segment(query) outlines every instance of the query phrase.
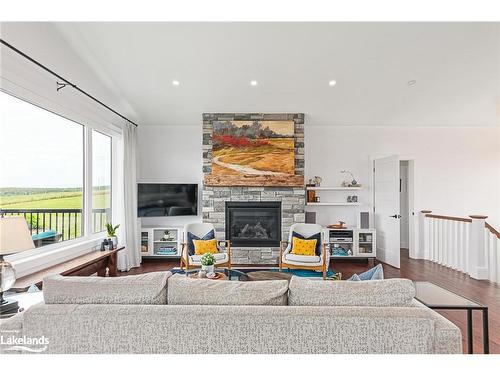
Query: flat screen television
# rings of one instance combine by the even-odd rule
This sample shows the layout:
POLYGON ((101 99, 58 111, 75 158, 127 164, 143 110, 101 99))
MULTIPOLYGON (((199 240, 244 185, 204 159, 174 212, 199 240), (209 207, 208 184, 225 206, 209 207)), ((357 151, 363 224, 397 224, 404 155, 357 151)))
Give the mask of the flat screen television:
POLYGON ((138 183, 138 217, 182 216, 197 215, 198 207, 198 196, 197 198, 198 188, 197 184, 174 184, 152 183, 138 183))

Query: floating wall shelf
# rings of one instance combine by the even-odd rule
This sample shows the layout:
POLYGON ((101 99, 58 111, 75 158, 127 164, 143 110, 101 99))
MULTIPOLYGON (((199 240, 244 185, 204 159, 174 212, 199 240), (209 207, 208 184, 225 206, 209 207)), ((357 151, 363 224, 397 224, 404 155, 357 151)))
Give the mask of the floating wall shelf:
POLYGON ((317 191, 321 190, 326 191, 330 190, 331 191, 358 191, 363 189, 363 187, 306 187, 306 190, 313 190, 317 191))
POLYGON ((360 206, 363 204, 359 202, 308 202, 307 201, 306 206, 360 206))

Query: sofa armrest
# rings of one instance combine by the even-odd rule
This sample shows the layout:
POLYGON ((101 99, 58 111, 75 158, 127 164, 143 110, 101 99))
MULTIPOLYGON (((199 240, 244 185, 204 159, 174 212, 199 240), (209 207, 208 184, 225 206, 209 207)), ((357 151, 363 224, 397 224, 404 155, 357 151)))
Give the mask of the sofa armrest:
POLYGON ((452 353, 461 354, 463 353, 462 342, 462 334, 460 330, 457 326, 440 314, 424 305, 424 304, 413 298, 412 306, 418 308, 425 308, 434 320, 435 324, 434 354, 448 354, 452 353))
POLYGON ((22 325, 24 311, 19 313, 18 313, 13 316, 9 318, 3 319, 0 320, 0 335, 5 333, 7 331, 18 331, 22 330, 23 324, 22 325))

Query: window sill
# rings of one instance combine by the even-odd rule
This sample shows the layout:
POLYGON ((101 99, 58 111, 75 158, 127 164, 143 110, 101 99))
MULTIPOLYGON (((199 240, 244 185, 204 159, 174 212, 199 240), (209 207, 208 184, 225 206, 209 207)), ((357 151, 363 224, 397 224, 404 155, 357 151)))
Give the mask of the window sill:
POLYGON ((68 243, 63 246, 58 244, 57 248, 48 248, 46 247, 34 249, 32 254, 25 254, 21 253, 8 257, 4 259, 12 264, 16 273, 16 278, 19 278, 66 261, 67 261, 95 250, 99 247, 101 242, 104 237, 102 234, 84 239, 78 239, 78 241, 68 241, 68 243), (40 252, 41 249, 46 250, 40 252))

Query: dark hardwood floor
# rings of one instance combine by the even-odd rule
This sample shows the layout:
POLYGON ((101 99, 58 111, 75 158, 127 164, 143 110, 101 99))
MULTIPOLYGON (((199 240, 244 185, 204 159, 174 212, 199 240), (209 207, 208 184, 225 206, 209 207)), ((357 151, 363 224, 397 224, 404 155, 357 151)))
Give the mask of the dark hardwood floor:
MULTIPOLYGON (((429 281, 442 286, 463 296, 472 299, 489 307, 490 352, 500 354, 500 285, 486 281, 474 280, 464 274, 439 265, 429 261, 410 259, 407 250, 401 250, 401 268, 397 269, 388 265, 384 264, 385 278, 406 278, 417 281, 429 281)), ((171 260, 147 260, 139 267, 127 272, 122 272, 121 275, 127 275, 166 270, 179 266, 179 262, 171 260)), ((366 261, 341 260, 332 262, 332 267, 343 275, 343 279, 347 279, 354 273, 361 273, 369 267, 366 261)), ((467 352, 466 333, 466 311, 450 311, 438 311, 462 330, 464 352, 467 352)), ((473 315, 474 325, 474 353, 482 353, 482 318, 481 313, 476 311, 473 315)))

